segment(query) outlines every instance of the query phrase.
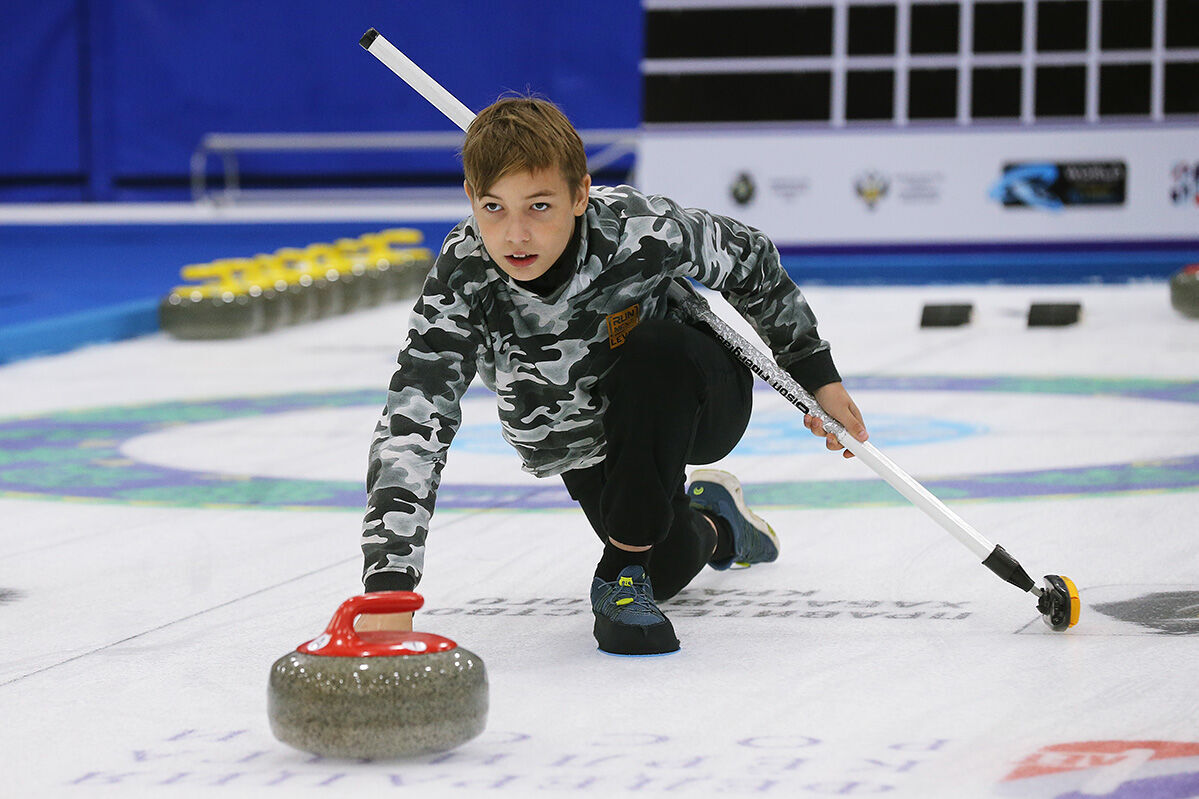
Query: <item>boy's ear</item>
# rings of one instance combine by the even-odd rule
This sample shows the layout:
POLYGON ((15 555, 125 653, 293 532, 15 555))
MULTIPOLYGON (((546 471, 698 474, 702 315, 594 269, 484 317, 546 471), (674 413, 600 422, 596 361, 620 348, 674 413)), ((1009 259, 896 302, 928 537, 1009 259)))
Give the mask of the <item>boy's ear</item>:
POLYGON ((591 184, 591 175, 585 174, 577 189, 577 195, 572 210, 575 217, 583 214, 587 206, 591 184))
POLYGON ((474 200, 471 188, 469 182, 464 180, 463 186, 468 199, 473 206, 474 200))

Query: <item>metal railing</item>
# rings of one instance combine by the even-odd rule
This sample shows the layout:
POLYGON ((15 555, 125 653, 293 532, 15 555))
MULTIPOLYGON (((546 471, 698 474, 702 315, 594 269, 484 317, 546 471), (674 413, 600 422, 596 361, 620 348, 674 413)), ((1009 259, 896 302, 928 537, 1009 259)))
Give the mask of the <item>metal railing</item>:
MULTIPOLYGON (((339 190, 310 189, 295 191, 265 189, 245 190, 241 185, 239 154, 253 152, 316 152, 457 150, 462 146, 463 134, 459 132, 345 132, 341 133, 262 133, 250 134, 210 133, 205 135, 191 157, 190 170, 192 200, 197 202, 234 203, 250 195, 280 198, 289 194, 311 197, 315 193, 328 194, 339 190), (219 190, 210 190, 207 175, 209 158, 216 156, 222 162, 223 182, 219 190)), ((596 172, 635 152, 639 131, 635 129, 594 129, 579 131, 586 148, 599 148, 588 156, 589 171, 596 172)), ((427 196, 431 193, 445 193, 444 189, 390 189, 373 192, 374 194, 427 196)), ((340 190, 342 194, 366 195, 369 191, 358 189, 340 190)))

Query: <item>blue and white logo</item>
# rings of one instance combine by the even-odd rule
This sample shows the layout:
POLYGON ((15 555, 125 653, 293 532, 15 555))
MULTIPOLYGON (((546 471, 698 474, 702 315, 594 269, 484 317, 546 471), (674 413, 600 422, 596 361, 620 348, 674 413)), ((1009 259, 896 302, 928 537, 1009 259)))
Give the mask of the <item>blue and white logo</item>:
POLYGON ((1060 211, 1064 203, 1052 190, 1053 185, 1058 181, 1060 174, 1058 166, 1053 163, 1041 162, 1017 165, 1009 168, 1003 174, 992 186, 989 192, 989 198, 1007 206, 1018 205, 1054 211, 1060 211))

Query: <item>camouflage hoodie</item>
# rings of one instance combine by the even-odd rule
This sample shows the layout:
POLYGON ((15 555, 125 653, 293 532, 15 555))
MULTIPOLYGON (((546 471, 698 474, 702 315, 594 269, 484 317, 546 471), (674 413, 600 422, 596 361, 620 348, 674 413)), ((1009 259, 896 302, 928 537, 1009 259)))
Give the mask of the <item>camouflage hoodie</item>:
POLYGON ((490 259, 471 216, 449 233, 412 312, 409 329, 369 451, 368 500, 361 541, 365 560, 363 579, 367 590, 411 589, 421 579, 426 539, 447 450, 461 421, 460 400, 476 374, 497 397, 504 438, 519 452, 526 471, 540 477, 593 465, 606 455, 601 421, 606 402, 595 386, 612 365, 626 334, 641 320, 675 317, 665 295, 672 280, 688 277, 722 293, 768 344, 779 364, 810 390, 839 379, 826 344, 817 334, 816 321, 800 291, 781 268, 777 251, 766 235, 729 218, 679 206, 672 201, 624 187, 593 188, 581 226, 573 274, 548 296, 540 297, 516 284, 490 259))

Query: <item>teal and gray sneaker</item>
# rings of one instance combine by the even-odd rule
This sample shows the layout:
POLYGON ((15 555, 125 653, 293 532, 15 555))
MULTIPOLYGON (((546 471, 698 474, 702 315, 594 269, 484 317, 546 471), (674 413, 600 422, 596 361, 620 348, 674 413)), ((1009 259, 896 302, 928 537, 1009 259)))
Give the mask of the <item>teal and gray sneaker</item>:
POLYGON ((600 649, 611 654, 632 655, 662 654, 677 651, 680 645, 670 622, 656 605, 650 580, 640 565, 625 566, 615 582, 606 582, 598 577, 594 579, 591 590, 591 600, 595 619, 594 634, 600 649))
POLYGON ((734 475, 720 470, 702 469, 692 472, 688 494, 691 507, 710 515, 717 516, 726 521, 732 530, 734 549, 733 557, 719 562, 713 561, 708 564, 718 570, 728 569, 734 564, 742 566, 777 560, 779 552, 779 540, 769 524, 751 511, 745 503, 740 483, 734 475))

